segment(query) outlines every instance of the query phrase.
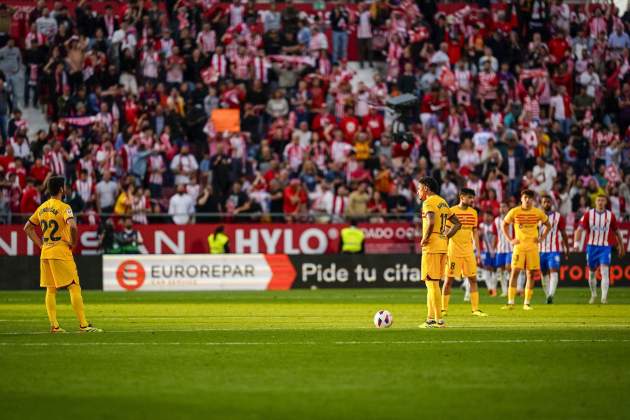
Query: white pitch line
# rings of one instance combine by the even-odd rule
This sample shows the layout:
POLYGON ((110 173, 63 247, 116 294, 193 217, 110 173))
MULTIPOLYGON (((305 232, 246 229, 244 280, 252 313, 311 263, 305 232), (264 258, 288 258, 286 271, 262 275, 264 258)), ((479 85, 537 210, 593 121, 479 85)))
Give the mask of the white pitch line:
MULTIPOLYGON (((126 334, 171 333, 173 332, 186 333, 213 332, 243 332, 252 330, 261 331, 311 331, 315 332, 326 331, 340 331, 375 330, 374 326, 358 326, 354 327, 350 326, 336 329, 331 329, 323 325, 300 328, 270 327, 256 328, 261 326, 253 326, 246 328, 210 328, 188 329, 147 329, 125 330, 106 330, 107 333, 126 334)), ((447 330, 501 330, 519 328, 525 328, 529 331, 543 330, 558 326, 557 325, 545 326, 536 325, 532 323, 522 323, 520 324, 475 325, 449 325, 447 330)), ((46 330, 40 331, 31 331, 19 332, 15 331, 7 332, 0 332, 0 336, 4 335, 8 336, 31 335, 46 335, 51 333, 46 330)), ((591 330, 599 328, 599 326, 594 326, 578 324, 575 325, 563 324, 561 326, 568 329, 591 330)), ((606 328, 630 329, 630 324, 607 324, 606 328)), ((398 328, 395 331, 416 331, 420 328, 408 327, 398 328)), ((84 334, 78 331, 74 332, 72 331, 68 334, 84 334)))
POLYGON ((36 343, 0 342, 0 346, 37 347, 60 346, 66 347, 81 346, 143 346, 147 345, 162 346, 186 346, 190 345, 201 346, 267 346, 290 345, 323 345, 327 344, 342 345, 382 345, 386 344, 407 345, 438 344, 477 344, 490 343, 511 344, 534 343, 611 343, 630 342, 630 339, 552 339, 548 340, 540 339, 519 339, 511 340, 507 339, 505 340, 423 340, 401 341, 347 341, 325 342, 304 341, 302 342, 96 342, 74 343, 53 343, 55 342, 36 343))
POLYGON ((401 341, 338 341, 333 343, 340 345, 351 345, 374 344, 456 344, 472 344, 495 343, 509 344, 528 343, 562 343, 595 342, 630 342, 630 339, 552 339, 548 340, 542 339, 500 339, 496 340, 491 339, 487 340, 423 340, 401 341))

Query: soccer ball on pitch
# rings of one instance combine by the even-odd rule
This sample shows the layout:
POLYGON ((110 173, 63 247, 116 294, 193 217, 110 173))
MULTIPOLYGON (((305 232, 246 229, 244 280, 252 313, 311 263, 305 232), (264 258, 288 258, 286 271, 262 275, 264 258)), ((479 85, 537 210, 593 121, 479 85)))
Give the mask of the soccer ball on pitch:
POLYGON ((379 310, 374 316, 374 325, 378 328, 387 328, 391 326, 393 322, 393 318, 390 312, 386 310, 379 310))

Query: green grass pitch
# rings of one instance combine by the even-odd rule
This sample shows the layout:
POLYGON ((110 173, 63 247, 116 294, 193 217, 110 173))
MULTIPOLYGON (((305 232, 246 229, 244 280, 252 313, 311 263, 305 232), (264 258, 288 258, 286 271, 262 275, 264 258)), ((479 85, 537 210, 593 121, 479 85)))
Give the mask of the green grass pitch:
MULTIPOLYGON (((422 418, 533 419, 621 419, 630 416, 630 289, 612 288, 607 306, 587 305, 587 289, 559 289, 555 305, 543 305, 540 289, 536 289, 533 312, 499 310, 504 299, 482 296, 482 308, 491 315, 485 319, 472 318, 459 290, 453 295, 447 330, 423 330, 417 328, 426 314, 425 290, 370 290, 209 293, 118 293, 84 292, 87 316, 106 333, 49 335, 42 292, 0 292, 0 419, 82 418, 93 419, 181 419, 418 419, 422 418), (392 311, 395 323, 387 330, 374 329, 371 318, 379 308, 392 311)), ((58 299, 59 322, 70 331, 77 330, 67 292, 61 292, 58 299)))

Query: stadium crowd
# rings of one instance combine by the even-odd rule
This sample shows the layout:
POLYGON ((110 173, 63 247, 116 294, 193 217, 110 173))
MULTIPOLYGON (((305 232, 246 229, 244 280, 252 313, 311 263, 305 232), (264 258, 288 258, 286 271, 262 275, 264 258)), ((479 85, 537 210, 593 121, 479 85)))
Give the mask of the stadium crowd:
MULTIPOLYGON (((417 213, 416 178, 430 174, 441 182, 441 194, 453 204, 461 187, 473 188, 480 211, 498 215, 500 202, 514 203, 521 188, 550 192, 569 223, 582 215, 598 194, 607 193, 612 212, 623 221, 630 213, 630 14, 619 15, 612 2, 571 6, 562 1, 530 0, 495 3, 481 1, 441 13, 434 1, 338 2, 324 10, 287 3, 262 6, 253 1, 221 3, 211 0, 126 1, 97 13, 90 1, 80 0, 72 12, 60 1, 50 11, 42 0, 27 14, 28 32, 24 39, 2 38, 0 52, 0 217, 4 223, 17 220, 10 215, 33 212, 43 198, 45 178, 53 173, 68 178, 68 200, 83 223, 99 224, 102 215, 132 216, 134 222, 289 221, 337 222, 353 218, 376 221, 392 218, 410 219, 417 213), (418 96, 418 103, 407 118, 407 137, 394 133, 383 109, 387 98, 406 93, 418 96), (50 127, 30 137, 20 107, 38 106, 45 114, 50 127), (349 43, 356 51, 361 68, 372 68, 370 80, 358 78, 356 68, 348 64, 349 43), (222 129, 224 118, 237 123, 237 130, 222 129)), ((0 15, 13 11, 2 3, 0 15)))

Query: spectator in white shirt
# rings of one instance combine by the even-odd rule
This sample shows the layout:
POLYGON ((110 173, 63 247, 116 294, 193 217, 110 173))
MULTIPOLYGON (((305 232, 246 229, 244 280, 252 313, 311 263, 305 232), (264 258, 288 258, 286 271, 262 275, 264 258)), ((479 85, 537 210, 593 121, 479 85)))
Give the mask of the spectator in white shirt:
POLYGON ((30 145, 25 136, 21 133, 17 133, 14 137, 10 139, 10 145, 12 148, 14 153, 14 157, 23 159, 28 161, 31 155, 30 145))
POLYGON ((435 64, 437 66, 438 74, 440 74, 443 65, 449 66, 450 60, 448 54, 447 55, 448 49, 448 44, 444 42, 440 44, 440 49, 433 54, 430 61, 431 64, 435 64))
POLYGON ((309 49, 313 54, 317 53, 322 50, 328 51, 329 46, 327 37, 320 29, 318 25, 313 25, 312 32, 313 34, 310 41, 309 45, 309 49))
POLYGON ((496 139, 492 131, 491 131, 487 121, 483 123, 483 127, 481 131, 474 133, 472 140, 474 144, 476 152, 481 154, 486 148, 489 140, 491 139, 496 141, 496 139))
POLYGON ((458 152, 458 158, 460 167, 467 167, 472 170, 480 163, 480 159, 479 155, 473 148, 472 142, 470 138, 466 138, 462 144, 460 149, 458 152))
POLYGON ((579 78, 579 82, 582 86, 586 87, 586 94, 594 98, 596 97, 597 90, 600 85, 600 80, 598 74, 594 70, 594 65, 591 63, 589 63, 586 71, 581 74, 579 78))
POLYGON ((550 192, 557 176, 557 172, 554 166, 547 163, 540 155, 537 159, 537 165, 533 169, 533 177, 536 183, 533 188, 537 193, 550 192))
POLYGON ((43 8, 43 14, 35 22, 36 24, 37 32, 43 35, 48 39, 52 40, 57 33, 58 29, 57 21, 52 17, 50 15, 48 8, 43 8))
POLYGON ((189 146, 183 145, 179 154, 173 157, 170 167, 175 175, 175 185, 188 184, 190 181, 192 173, 198 171, 198 164, 196 158, 190 152, 189 146))
POLYGON ((112 213, 117 195, 118 195, 119 187, 117 183, 111 179, 111 171, 104 171, 102 180, 96 185, 96 196, 97 212, 105 214, 112 213))
POLYGON ((312 133, 309 129, 308 121, 303 121, 299 124, 299 128, 293 133, 294 137, 296 134, 299 138, 299 144, 304 148, 309 148, 311 145, 312 133))
POLYGON ((189 224, 192 220, 195 209, 195 203, 192 197, 186 193, 186 187, 183 183, 177 186, 177 193, 170 198, 169 205, 169 210, 168 212, 175 224, 180 225, 189 224))

